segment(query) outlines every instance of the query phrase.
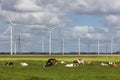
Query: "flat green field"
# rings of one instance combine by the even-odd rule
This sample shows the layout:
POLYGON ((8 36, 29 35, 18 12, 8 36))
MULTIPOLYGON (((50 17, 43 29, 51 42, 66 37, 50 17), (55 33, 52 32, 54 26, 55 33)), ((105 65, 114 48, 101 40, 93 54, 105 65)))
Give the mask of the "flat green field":
POLYGON ((80 56, 72 55, 62 56, 56 55, 52 56, 42 55, 18 55, 14 56, 2 55, 0 57, 0 80, 120 80, 120 56, 80 56), (70 68, 66 68, 65 65, 66 64, 60 64, 58 61, 58 64, 50 67, 43 68, 42 65, 50 58, 55 58, 59 61, 63 60, 67 63, 72 63, 73 60, 78 59, 84 59, 86 61, 85 65, 81 65, 77 67, 70 68), (117 62, 115 63, 119 66, 118 67, 100 66, 101 62, 109 62, 107 61, 117 62), (7 66, 3 64, 8 61, 11 61, 15 64, 11 66, 7 66), (25 62, 29 64, 29 66, 27 67, 21 67, 20 64, 21 62, 25 62), (93 61, 96 63, 93 65, 88 65, 87 62, 89 61, 93 61))

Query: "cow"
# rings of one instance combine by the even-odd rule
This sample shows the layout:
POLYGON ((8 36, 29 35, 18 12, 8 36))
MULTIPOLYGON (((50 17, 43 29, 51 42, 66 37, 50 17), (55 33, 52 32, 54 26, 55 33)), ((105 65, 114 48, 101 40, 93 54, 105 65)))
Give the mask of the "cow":
POLYGON ((61 64, 65 64, 65 61, 61 60, 63 61, 60 61, 61 64))
POLYGON ((84 64, 86 62, 82 59, 76 59, 78 60, 74 60, 73 63, 78 64, 84 64))
POLYGON ((20 63, 21 66, 24 67, 28 66, 28 64, 24 62, 25 63, 20 63))
POLYGON ((52 66, 57 64, 57 60, 53 58, 52 58, 48 59, 48 60, 43 66, 43 67, 47 67, 52 66))
POLYGON ((87 64, 92 65, 96 63, 92 61, 91 62, 90 60, 87 64))
POLYGON ((11 62, 5 62, 5 65, 9 66, 13 65, 13 62, 9 61, 11 62))
POLYGON ((108 62, 104 63, 101 63, 101 66, 108 66, 113 67, 117 67, 117 64, 114 62, 108 62))
POLYGON ((76 67, 78 65, 71 63, 73 64, 66 64, 65 67, 76 67))
POLYGON ((111 67, 117 67, 117 64, 114 62, 108 62, 108 65, 111 67))

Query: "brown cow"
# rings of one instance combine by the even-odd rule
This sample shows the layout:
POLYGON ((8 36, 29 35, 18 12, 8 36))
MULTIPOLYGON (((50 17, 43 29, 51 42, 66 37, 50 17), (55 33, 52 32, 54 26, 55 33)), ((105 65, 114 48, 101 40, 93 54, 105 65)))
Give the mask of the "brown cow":
POLYGON ((57 60, 53 58, 49 59, 48 60, 43 66, 44 67, 48 67, 54 65, 58 64, 57 63, 57 60))
POLYGON ((73 63, 82 64, 84 64, 86 62, 82 59, 76 59, 78 60, 74 60, 73 63))
POLYGON ((95 62, 91 61, 89 61, 88 64, 91 65, 95 64, 95 62))
POLYGON ((101 66, 106 66, 115 67, 119 66, 114 62, 107 62, 105 63, 101 63, 101 66))

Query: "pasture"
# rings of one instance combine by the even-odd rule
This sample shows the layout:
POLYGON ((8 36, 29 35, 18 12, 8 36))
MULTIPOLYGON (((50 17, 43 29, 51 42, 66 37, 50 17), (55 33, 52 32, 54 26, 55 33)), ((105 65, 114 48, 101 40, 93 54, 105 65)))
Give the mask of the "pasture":
POLYGON ((120 80, 120 56, 84 56, 68 55, 64 56, 56 55, 49 56, 45 55, 18 55, 14 56, 2 55, 0 57, 0 80, 120 80), (65 67, 65 64, 60 64, 58 61, 58 64, 50 67, 43 68, 42 65, 50 58, 55 58, 59 61, 63 60, 67 63, 72 63, 73 60, 78 59, 83 59, 87 62, 88 61, 93 61, 96 63, 93 65, 88 65, 86 62, 85 65, 81 65, 76 67, 70 68, 65 67), (115 63, 119 66, 117 67, 101 66, 100 63, 103 62, 109 62, 107 61, 117 62, 115 63), (8 61, 11 61, 15 64, 11 66, 7 66, 3 64, 8 61), (25 67, 20 66, 21 61, 22 62, 25 62, 29 64, 29 66, 25 67))

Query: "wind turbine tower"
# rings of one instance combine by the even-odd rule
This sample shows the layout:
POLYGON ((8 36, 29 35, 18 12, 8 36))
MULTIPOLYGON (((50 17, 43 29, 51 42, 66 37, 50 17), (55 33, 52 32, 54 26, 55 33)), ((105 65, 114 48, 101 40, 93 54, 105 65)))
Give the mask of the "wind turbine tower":
POLYGON ((41 40, 42 46, 42 53, 44 53, 44 37, 42 36, 41 35, 42 41, 41 40))
POLYGON ((62 55, 64 55, 64 37, 62 40, 62 55))
POLYGON ((21 53, 21 37, 19 33, 18 38, 18 45, 19 53, 21 53))
POLYGON ((113 40, 114 38, 112 36, 111 41, 111 56, 113 53, 113 40))
POLYGON ((80 32, 76 32, 76 33, 78 36, 78 53, 80 56, 81 52, 80 54, 81 50, 81 45, 80 47, 81 43, 80 36, 80 32))
POLYGON ((47 28, 49 31, 49 55, 51 55, 51 51, 52 43, 51 45, 52 41, 51 43, 52 39, 51 41, 52 37, 52 31, 56 28, 58 27, 54 27, 52 28, 47 28))
POLYGON ((97 44, 98 42, 98 55, 100 55, 100 37, 98 33, 98 39, 97 44))
POLYGON ((10 27, 10 55, 13 55, 13 24, 9 16, 8 15, 9 23, 8 27, 10 27))

